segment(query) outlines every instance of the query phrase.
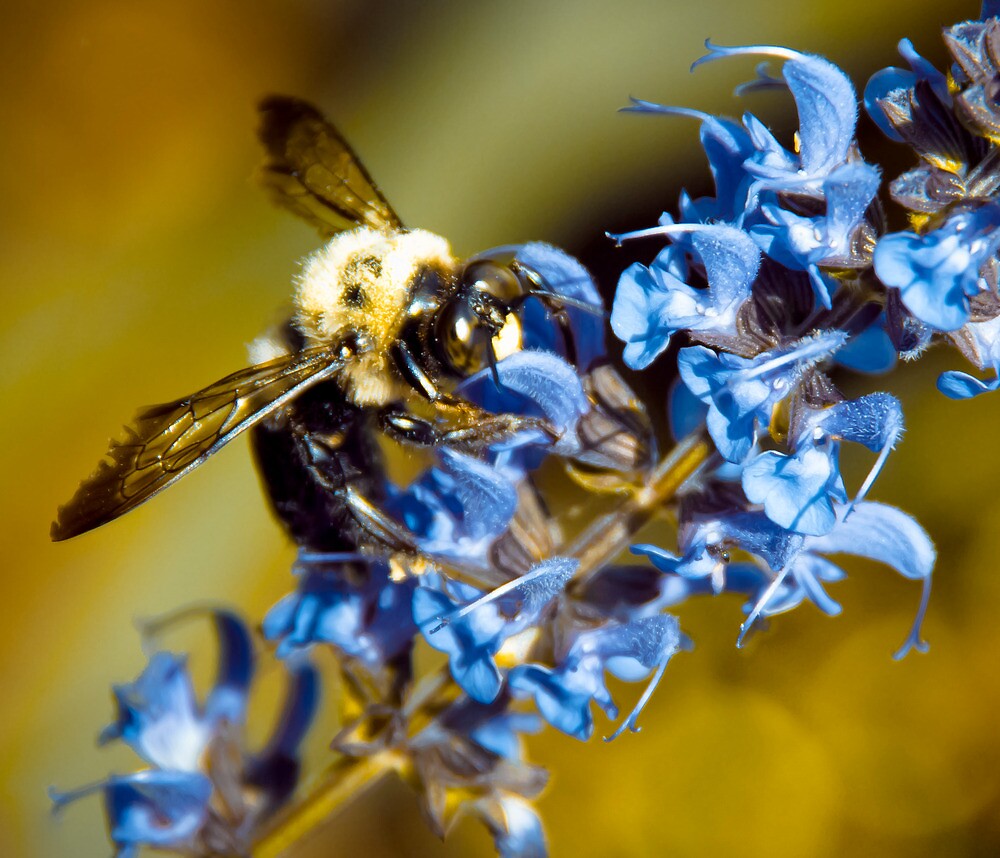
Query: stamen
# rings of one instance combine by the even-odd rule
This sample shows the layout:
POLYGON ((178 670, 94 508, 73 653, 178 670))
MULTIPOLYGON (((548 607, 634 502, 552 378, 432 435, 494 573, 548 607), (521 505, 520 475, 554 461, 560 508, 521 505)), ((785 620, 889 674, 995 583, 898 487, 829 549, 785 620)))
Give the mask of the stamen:
POLYGON ((788 574, 791 563, 784 566, 769 585, 762 596, 756 603, 745 621, 741 624, 740 631, 736 644, 737 648, 742 648, 745 637, 756 620, 760 615, 788 574))
POLYGON ((919 652, 926 653, 929 649, 929 643, 922 639, 920 633, 922 624, 928 607, 932 582, 932 575, 928 574, 923 580, 921 601, 915 618, 909 634, 903 644, 893 655, 894 660, 900 660, 906 656, 912 648, 919 652))
POLYGON ((604 742, 610 742, 617 738, 627 728, 632 732, 641 732, 641 728, 636 723, 637 718, 655 690, 673 654, 671 649, 660 661, 656 671, 636 705, 615 731, 609 736, 604 738, 604 742))

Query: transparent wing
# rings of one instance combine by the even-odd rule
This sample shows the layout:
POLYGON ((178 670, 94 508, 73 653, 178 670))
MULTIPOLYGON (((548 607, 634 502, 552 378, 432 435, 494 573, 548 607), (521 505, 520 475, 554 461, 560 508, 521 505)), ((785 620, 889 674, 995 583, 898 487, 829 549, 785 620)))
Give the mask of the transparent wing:
POLYGON ((261 179, 278 203, 313 225, 325 238, 363 224, 381 230, 402 228, 401 222, 351 148, 332 125, 326 121, 317 109, 305 101, 283 96, 270 96, 260 103, 261 124, 258 134, 269 156, 261 169, 261 179))
POLYGON ((299 352, 240 370, 185 398, 140 410, 123 438, 111 441, 106 458, 80 486, 68 503, 60 508, 51 529, 52 540, 62 540, 98 527, 143 503, 202 462, 244 430, 251 427, 308 388, 332 376, 344 363, 339 352, 326 347, 299 352))
POLYGON ((507 531, 496 540, 490 551, 491 573, 497 573, 495 579, 488 582, 497 587, 513 578, 524 574, 538 563, 556 554, 559 534, 538 490, 530 480, 523 480, 518 486, 518 505, 507 531))

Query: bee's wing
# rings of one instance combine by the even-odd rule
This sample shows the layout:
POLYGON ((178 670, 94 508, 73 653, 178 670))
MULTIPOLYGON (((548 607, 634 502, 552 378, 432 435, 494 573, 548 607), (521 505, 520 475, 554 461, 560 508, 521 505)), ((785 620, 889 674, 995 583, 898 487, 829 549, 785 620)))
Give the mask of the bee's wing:
POLYGON ((343 366, 343 358, 328 347, 306 350, 240 370, 187 397, 141 410, 123 439, 111 441, 106 458, 80 486, 68 503, 60 508, 51 529, 52 540, 64 540, 104 524, 138 506, 188 472, 234 438, 313 385, 327 379, 343 366))
POLYGON ((382 230, 403 228, 401 222, 351 148, 332 125, 325 120, 318 110, 305 101, 283 96, 270 96, 260 103, 261 122, 259 136, 268 156, 260 172, 262 181, 271 191, 276 201, 317 228, 325 238, 360 225, 382 230))
POLYGON ((506 532, 497 539, 490 551, 491 567, 502 574, 493 585, 498 586, 514 576, 522 575, 538 563, 555 554, 559 535, 538 490, 530 480, 523 480, 518 486, 518 501, 515 513, 506 532))

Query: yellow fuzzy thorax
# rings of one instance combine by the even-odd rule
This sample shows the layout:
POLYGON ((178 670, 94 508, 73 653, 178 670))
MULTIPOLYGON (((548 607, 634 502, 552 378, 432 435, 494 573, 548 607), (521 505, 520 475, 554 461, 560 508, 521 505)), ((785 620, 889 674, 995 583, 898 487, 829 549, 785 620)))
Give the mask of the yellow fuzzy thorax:
POLYGON ((336 343, 351 334, 361 335, 370 343, 370 349, 351 362, 342 373, 349 396, 360 406, 381 405, 404 393, 407 388, 396 372, 389 353, 407 317, 418 275, 428 267, 447 277, 453 276, 457 263, 446 240, 428 231, 386 232, 361 227, 336 236, 326 245, 306 259, 296 288, 297 325, 313 346, 336 343))

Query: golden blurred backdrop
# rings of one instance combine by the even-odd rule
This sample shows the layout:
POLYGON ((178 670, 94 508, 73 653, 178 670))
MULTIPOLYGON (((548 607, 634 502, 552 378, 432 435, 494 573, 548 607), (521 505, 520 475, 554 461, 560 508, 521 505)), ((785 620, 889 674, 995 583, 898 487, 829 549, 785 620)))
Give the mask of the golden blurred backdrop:
MULTIPOLYGON (((265 510, 243 439, 150 505, 97 532, 63 544, 49 544, 47 524, 137 405, 180 396, 245 364, 245 344, 281 314, 298 260, 318 243, 307 227, 271 207, 250 178, 258 159, 254 105, 263 94, 280 91, 313 100, 339 124, 406 221, 448 235, 460 255, 507 242, 542 238, 578 252, 603 275, 654 249, 637 245, 612 255, 602 231, 652 223, 661 209, 674 207, 680 183, 703 189, 708 179, 692 122, 615 115, 629 94, 731 114, 750 108, 788 130, 787 99, 763 93, 743 105, 731 99, 732 85, 751 76, 753 64, 734 61, 687 72, 707 35, 722 44, 777 43, 825 54, 859 80, 896 60, 895 42, 904 35, 940 63, 940 26, 979 14, 974 2, 849 1, 787 5, 747 0, 508 3, 231 0, 52 0, 44 4, 6 4, 0 34, 0 183, 2 323, 2 544, 6 552, 0 630, 0 855, 89 857, 109 854, 98 801, 90 799, 51 819, 45 788, 75 786, 135 766, 127 750, 94 747, 94 737, 113 714, 107 686, 134 678, 144 661, 133 622, 191 602, 222 601, 256 619, 289 588, 291 551, 265 510)), ((909 430, 874 494, 915 514, 936 539, 941 554, 926 631, 933 649, 895 664, 888 655, 905 636, 920 588, 873 564, 854 563, 850 580, 833 588, 845 611, 834 621, 807 607, 776 620, 745 652, 735 650, 739 600, 697 602, 680 613, 697 649, 676 659, 644 716, 642 735, 585 745, 550 731, 530 742, 532 755, 555 773, 542 804, 553 856, 684 856, 985 855, 1000 852, 1000 740, 997 736, 1000 585, 996 571, 1000 465, 993 449, 1000 397, 950 403, 932 389, 936 372, 958 358, 946 354, 896 372, 892 389, 904 397, 909 430)), ((490 840, 475 824, 463 821, 444 846, 426 832, 409 789, 388 781, 361 798, 301 850, 302 855, 489 855, 490 840)), ((639 688, 615 687, 624 704, 639 688)))

